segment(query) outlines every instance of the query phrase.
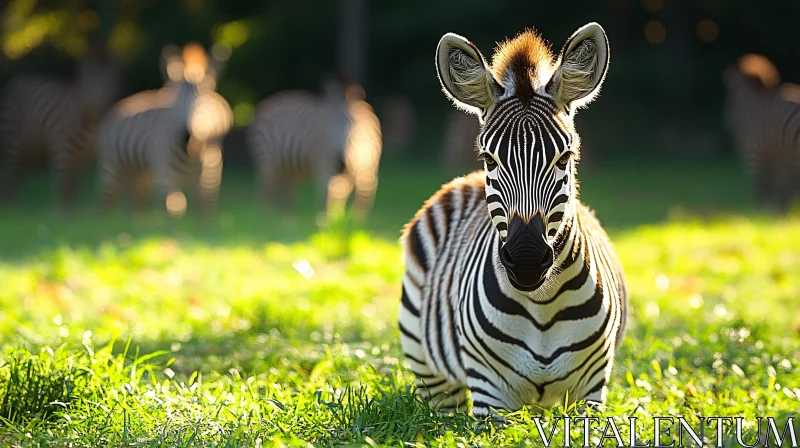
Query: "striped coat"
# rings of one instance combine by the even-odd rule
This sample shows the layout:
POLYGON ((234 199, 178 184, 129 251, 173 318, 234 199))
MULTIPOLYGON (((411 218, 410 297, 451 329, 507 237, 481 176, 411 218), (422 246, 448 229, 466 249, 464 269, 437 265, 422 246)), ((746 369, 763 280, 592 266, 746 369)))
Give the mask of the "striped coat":
MULTIPOLYGON (((208 82, 208 74, 192 80, 187 75, 194 67, 186 63, 162 89, 137 93, 119 102, 104 121, 100 133, 100 183, 103 206, 108 206, 122 186, 132 189, 135 203, 143 200, 139 186, 154 183, 169 213, 176 216, 184 213, 186 205, 185 189, 192 187, 198 192, 202 211, 207 218, 215 210, 222 169, 221 141, 232 125, 232 114, 226 101, 212 89, 216 82, 208 82)), ((207 69, 204 64, 199 70, 202 74, 207 69)), ((172 62, 183 64, 180 60, 172 62)))
POLYGON ((98 48, 91 50, 80 62, 75 80, 71 83, 52 78, 32 75, 19 75, 11 80, 4 89, 0 103, 0 146, 4 153, 2 167, 4 200, 14 198, 25 168, 42 159, 48 159, 57 178, 59 194, 62 206, 69 212, 73 209, 82 169, 94 159, 96 151, 95 141, 100 120, 116 98, 119 80, 116 64, 98 48))
POLYGON ((725 111, 726 123, 731 131, 738 151, 751 178, 756 197, 760 204, 781 211, 786 211, 800 193, 800 92, 800 87, 788 84, 775 88, 778 82, 777 71, 764 56, 748 55, 741 59, 738 66, 727 70, 724 77, 727 89, 725 111))
POLYGON ((325 205, 329 211, 332 207, 343 207, 351 193, 355 189, 355 209, 361 215, 367 215, 372 205, 377 185, 378 167, 382 144, 380 124, 371 106, 359 98, 347 98, 339 92, 321 97, 305 92, 282 92, 262 101, 247 132, 248 148, 257 167, 261 191, 268 201, 291 202, 296 185, 312 177, 316 186, 318 206, 325 205))
POLYGON ((402 346, 420 393, 442 408, 465 409, 467 392, 471 392, 473 415, 484 417, 493 409, 517 409, 529 403, 548 407, 568 399, 604 404, 615 352, 621 341, 626 324, 627 298, 623 272, 608 238, 593 214, 577 199, 576 166, 580 143, 572 122, 576 108, 587 104, 597 94, 609 63, 606 35, 598 24, 588 24, 571 36, 557 61, 537 35, 529 31, 500 46, 490 67, 475 46, 465 39, 450 33, 441 39, 437 53, 437 67, 445 93, 460 107, 477 114, 482 126, 477 141, 485 169, 450 182, 434 195, 406 227, 402 239, 406 271, 403 279, 399 323, 402 346))

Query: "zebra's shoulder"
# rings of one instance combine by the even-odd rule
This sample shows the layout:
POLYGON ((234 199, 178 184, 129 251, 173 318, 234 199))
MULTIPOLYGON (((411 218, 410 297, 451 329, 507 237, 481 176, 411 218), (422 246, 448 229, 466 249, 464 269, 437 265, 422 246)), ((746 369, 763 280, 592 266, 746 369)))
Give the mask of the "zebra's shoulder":
MULTIPOLYGON (((404 227, 400 242, 410 260, 412 260, 424 271, 428 270, 441 244, 456 227, 460 229, 459 234, 465 236, 469 231, 463 227, 463 222, 475 216, 475 211, 480 206, 485 207, 485 174, 482 170, 462 177, 457 178, 443 185, 432 197, 428 199, 408 224, 404 227)), ((485 221, 488 222, 488 214, 485 221)))
POLYGON ((478 197, 485 201, 485 173, 482 169, 464 176, 459 177, 445 184, 425 202, 412 219, 404 228, 403 233, 403 238, 407 235, 411 228, 415 226, 424 215, 430 213, 431 209, 435 207, 441 208, 445 216, 449 216, 457 204, 464 204, 463 198, 478 197))

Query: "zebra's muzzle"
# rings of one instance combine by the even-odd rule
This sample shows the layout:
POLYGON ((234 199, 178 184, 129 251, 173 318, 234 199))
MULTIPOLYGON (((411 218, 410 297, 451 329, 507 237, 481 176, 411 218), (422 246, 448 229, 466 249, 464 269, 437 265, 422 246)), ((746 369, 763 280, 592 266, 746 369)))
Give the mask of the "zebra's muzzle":
POLYGON ((543 284, 547 274, 554 261, 554 253, 546 239, 544 221, 539 217, 535 217, 526 223, 518 216, 514 214, 508 226, 508 239, 500 251, 500 260, 505 268, 511 283, 515 288, 524 291, 534 290, 543 284))

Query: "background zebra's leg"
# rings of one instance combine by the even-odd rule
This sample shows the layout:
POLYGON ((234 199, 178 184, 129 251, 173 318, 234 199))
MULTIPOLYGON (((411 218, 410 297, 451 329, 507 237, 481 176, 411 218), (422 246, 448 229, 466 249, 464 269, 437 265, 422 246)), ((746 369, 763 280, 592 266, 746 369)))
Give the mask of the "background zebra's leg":
POLYGON ((7 204, 14 201, 16 198, 18 193, 19 185, 22 179, 22 169, 20 165, 9 156, 7 156, 0 173, 2 176, 2 183, 0 183, 0 204, 7 204))
POLYGON ((213 219, 216 214, 218 194, 220 189, 223 164, 221 146, 217 143, 212 142, 204 144, 200 156, 202 165, 200 174, 196 185, 201 219, 207 221, 213 219))
MULTIPOLYGON (((269 209, 278 206, 279 200, 280 176, 276 169, 273 168, 265 164, 259 167, 258 180, 259 188, 258 195, 261 199, 262 204, 265 209, 269 209)), ((289 192, 284 190, 283 194, 290 194, 289 192)), ((289 188, 284 189, 288 190, 289 188)))
POLYGON ((187 205, 187 197, 181 189, 181 184, 192 178, 192 176, 187 179, 183 178, 179 173, 171 171, 167 164, 159 164, 153 171, 154 181, 158 199, 158 208, 162 210, 168 218, 180 218, 185 214, 187 205))
POLYGON ((132 214, 138 214, 146 210, 150 198, 151 188, 151 179, 149 173, 145 172, 140 172, 132 175, 129 183, 130 187, 130 201, 132 214))
POLYGON ((21 158, 23 146, 9 131, 4 135, 0 135, 0 137, 4 137, 1 143, 0 152, 3 156, 0 172, 2 178, 0 181, 0 204, 4 204, 12 202, 16 199, 23 172, 23 166, 21 158), (3 155, 2 149, 5 151, 3 155))
POLYGON ((81 167, 76 161, 68 160, 61 166, 55 168, 59 171, 56 174, 59 193, 59 200, 62 211, 65 215, 70 216, 74 215, 79 186, 79 182, 81 171, 81 167))
POLYGON ((350 177, 344 174, 339 174, 330 178, 327 188, 327 199, 325 207, 327 219, 330 219, 334 216, 341 216, 345 214, 348 199, 353 189, 353 183, 350 177))
POLYGON ((355 192, 354 209, 359 219, 364 219, 368 215, 372 208, 374 201, 377 188, 377 173, 359 173, 359 175, 355 177, 355 192))
POLYGON ((100 208, 101 212, 107 212, 113 204, 118 193, 121 183, 121 174, 117 172, 117 170, 109 168, 103 169, 101 166, 101 173, 99 182, 100 196, 100 208))
POLYGON ((794 194, 794 186, 796 173, 794 169, 794 161, 790 158, 795 156, 789 151, 784 151, 781 157, 777 157, 778 161, 774 162, 775 166, 773 184, 773 192, 772 194, 778 213, 784 214, 788 212, 792 205, 794 194))
MULTIPOLYGON (((315 211, 323 216, 323 217, 327 215, 327 208, 329 201, 331 192, 329 190, 329 186, 334 177, 338 174, 334 163, 330 161, 326 164, 324 160, 316 164, 315 173, 315 211)), ((342 183, 343 187, 345 185, 343 181, 342 183)))

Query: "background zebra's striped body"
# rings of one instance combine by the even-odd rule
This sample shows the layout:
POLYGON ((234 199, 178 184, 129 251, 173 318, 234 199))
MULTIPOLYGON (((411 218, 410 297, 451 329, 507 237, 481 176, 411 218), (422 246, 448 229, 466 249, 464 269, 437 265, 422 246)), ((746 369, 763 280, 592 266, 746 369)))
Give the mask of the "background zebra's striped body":
POLYGON ((403 243, 406 267, 399 320, 402 344, 421 393, 444 407, 464 408, 467 389, 471 392, 474 415, 485 416, 491 408, 515 409, 530 403, 548 407, 565 399, 604 403, 614 355, 626 327, 627 297, 622 270, 607 236, 591 212, 577 198, 575 171, 579 139, 572 124, 575 108, 590 101, 601 85, 608 62, 607 41, 600 25, 589 24, 569 39, 557 63, 539 37, 528 31, 499 48, 489 69, 476 47, 464 39, 451 33, 440 40, 436 58, 444 91, 461 107, 479 114, 481 125, 478 143, 486 169, 448 183, 426 203, 404 231, 403 243))
POLYGON ((733 135, 737 149, 749 173, 758 201, 779 211, 786 211, 800 193, 800 86, 788 84, 775 88, 778 82, 777 71, 769 60, 759 55, 747 55, 741 59, 737 68, 726 71, 725 80, 727 88, 726 107, 726 121, 733 135))
MULTIPOLYGON (((226 101, 213 90, 215 84, 206 72, 205 60, 195 64, 181 62, 179 55, 165 55, 168 64, 179 64, 162 89, 137 93, 119 102, 103 123, 100 133, 100 184, 103 203, 107 206, 121 186, 132 188, 135 196, 142 195, 140 180, 151 177, 159 193, 163 195, 170 214, 181 214, 185 208, 185 198, 182 191, 188 187, 195 187, 199 194, 201 209, 207 217, 215 208, 222 168, 221 141, 232 125, 232 114, 226 101)), ((203 50, 189 46, 197 53, 203 50)))
POLYGON ((48 159, 57 177, 59 193, 62 204, 69 211, 73 207, 82 169, 95 157, 97 132, 101 118, 116 98, 118 83, 117 67, 101 48, 92 48, 80 62, 75 80, 71 83, 52 78, 32 75, 21 75, 11 80, 3 91, 0 109, 0 146, 4 152, 3 171, 3 199, 13 198, 25 168, 43 159, 48 159))
POLYGON ((270 202, 278 199, 278 189, 284 201, 291 202, 294 190, 299 183, 312 176, 316 185, 318 206, 325 204, 328 209, 347 200, 351 192, 355 190, 355 209, 364 216, 371 208, 377 186, 378 165, 382 147, 380 123, 371 106, 360 98, 361 94, 353 94, 355 87, 348 88, 347 93, 336 83, 332 83, 323 97, 304 92, 282 92, 262 101, 247 132, 248 148, 257 166, 261 191, 270 202))

